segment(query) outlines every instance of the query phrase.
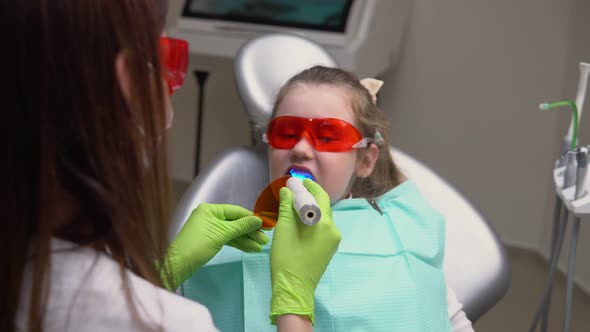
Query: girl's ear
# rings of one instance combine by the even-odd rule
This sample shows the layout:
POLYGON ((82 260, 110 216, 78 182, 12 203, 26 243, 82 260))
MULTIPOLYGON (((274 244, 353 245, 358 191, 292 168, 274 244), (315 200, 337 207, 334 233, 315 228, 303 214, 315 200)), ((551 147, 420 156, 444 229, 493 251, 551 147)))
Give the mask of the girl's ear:
POLYGON ((362 178, 370 176, 373 170, 376 163, 379 152, 379 147, 375 144, 370 144, 367 148, 359 150, 358 158, 355 171, 355 175, 362 178))

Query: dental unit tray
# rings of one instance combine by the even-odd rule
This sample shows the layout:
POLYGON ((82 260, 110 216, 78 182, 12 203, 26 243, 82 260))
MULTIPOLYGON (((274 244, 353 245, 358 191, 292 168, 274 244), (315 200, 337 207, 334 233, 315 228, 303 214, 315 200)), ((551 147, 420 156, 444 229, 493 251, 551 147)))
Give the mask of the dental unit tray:
MULTIPOLYGON (((553 171, 553 176, 555 185, 556 193, 568 210, 576 215, 582 216, 590 214, 590 193, 590 186, 586 180, 583 184, 583 191, 581 197, 577 199, 575 199, 576 184, 565 187, 563 186, 566 166, 555 167, 553 171)), ((586 178, 588 178, 588 172, 589 168, 586 174, 586 178)))
POLYGON ((576 101, 564 100, 540 104, 540 110, 546 110, 566 106, 570 107, 572 111, 572 116, 568 133, 563 139, 562 145, 561 158, 556 161, 553 171, 553 176, 556 193, 556 198, 553 216, 553 227, 551 237, 551 248, 549 258, 549 269, 546 283, 541 301, 535 313, 528 332, 536 332, 540 323, 541 332, 547 332, 548 324, 553 285, 565 234, 567 230, 568 221, 572 216, 572 234, 570 238, 570 244, 566 277, 566 295, 564 307, 563 332, 570 332, 571 328, 574 276, 575 272, 577 245, 582 217, 590 213, 590 187, 587 182, 589 157, 589 146, 580 146, 578 141, 577 132, 584 102, 588 78, 590 71, 590 63, 579 63, 580 77, 576 101))

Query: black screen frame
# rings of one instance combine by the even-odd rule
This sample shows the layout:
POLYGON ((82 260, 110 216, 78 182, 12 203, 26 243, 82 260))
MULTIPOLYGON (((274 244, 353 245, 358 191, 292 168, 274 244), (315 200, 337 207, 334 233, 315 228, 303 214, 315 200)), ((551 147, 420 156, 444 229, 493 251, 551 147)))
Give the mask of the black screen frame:
POLYGON ((311 30, 327 32, 344 33, 346 32, 346 28, 350 15, 352 4, 354 0, 346 0, 346 3, 342 12, 341 24, 333 27, 326 27, 325 25, 304 23, 299 23, 280 21, 271 19, 248 17, 250 16, 236 15, 221 15, 199 12, 190 11, 190 5, 193 0, 185 0, 185 3, 182 14, 183 18, 184 17, 213 20, 226 21, 240 23, 247 23, 271 26, 276 26, 290 28, 294 28, 311 30))

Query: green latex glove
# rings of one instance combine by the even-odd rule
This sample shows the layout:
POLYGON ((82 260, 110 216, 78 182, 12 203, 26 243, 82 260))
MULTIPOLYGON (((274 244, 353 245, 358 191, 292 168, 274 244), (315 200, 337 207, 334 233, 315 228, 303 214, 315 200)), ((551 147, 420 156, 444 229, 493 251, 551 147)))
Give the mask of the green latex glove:
POLYGON ((202 203, 193 211, 176 238, 169 247, 166 256, 167 267, 172 274, 173 285, 169 285, 168 278, 162 278, 166 287, 170 290, 174 290, 190 277, 218 253, 225 244, 247 252, 260 252, 264 244, 268 243, 268 237, 259 230, 262 223, 261 219, 252 215, 252 212, 239 206, 226 204, 212 204, 202 203))
POLYGON ((329 196, 319 185, 311 180, 306 179, 303 184, 315 198, 322 213, 321 219, 317 224, 310 226, 301 223, 293 206, 293 194, 286 186, 280 190, 280 204, 278 222, 275 228, 270 254, 272 294, 270 319, 275 325, 277 317, 284 314, 294 314, 308 317, 314 324, 314 295, 315 289, 329 263, 337 249, 341 239, 341 234, 333 222, 329 196))

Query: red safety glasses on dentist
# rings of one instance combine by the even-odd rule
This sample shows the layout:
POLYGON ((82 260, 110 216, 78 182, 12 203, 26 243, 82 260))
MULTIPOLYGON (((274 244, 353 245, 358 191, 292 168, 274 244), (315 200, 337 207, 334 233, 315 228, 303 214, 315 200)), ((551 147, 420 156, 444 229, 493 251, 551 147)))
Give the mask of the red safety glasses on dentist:
POLYGON ((186 75, 188 63, 188 43, 184 40, 167 37, 160 37, 160 55, 163 67, 163 76, 167 83, 169 95, 171 95, 182 86, 186 75))
POLYGON ((364 137, 353 125, 343 120, 334 118, 306 118, 290 116, 283 116, 273 119, 269 124, 267 130, 263 137, 263 141, 269 144, 276 149, 291 149, 303 138, 307 138, 316 151, 331 152, 342 152, 357 148, 363 148, 373 141, 373 139, 364 137))

